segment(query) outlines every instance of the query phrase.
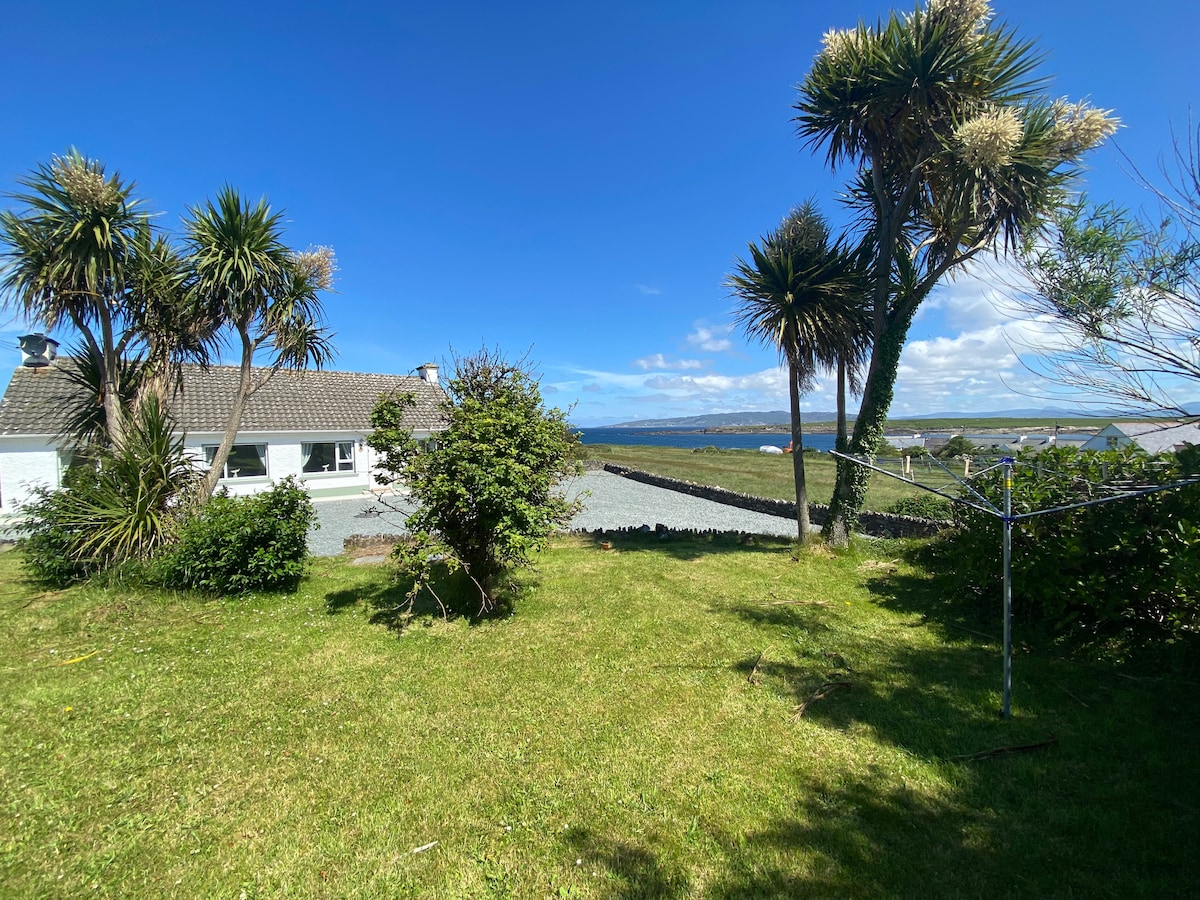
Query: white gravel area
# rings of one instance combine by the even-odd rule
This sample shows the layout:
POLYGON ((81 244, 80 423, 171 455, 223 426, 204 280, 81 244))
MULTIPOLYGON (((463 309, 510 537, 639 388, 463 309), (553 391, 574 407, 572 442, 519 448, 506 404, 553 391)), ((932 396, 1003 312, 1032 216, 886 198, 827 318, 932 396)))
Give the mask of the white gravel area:
MULTIPOLYGON (((672 529, 711 529, 788 537, 796 535, 795 520, 745 510, 635 481, 605 471, 589 471, 564 483, 565 494, 570 498, 582 497, 585 508, 571 522, 571 528, 584 530, 663 525, 672 529)), ((309 534, 310 551, 315 555, 336 555, 342 552, 344 539, 352 535, 396 534, 402 532, 405 516, 413 507, 403 500, 390 497, 388 501, 402 511, 386 510, 370 497, 359 498, 318 501, 314 503, 320 528, 309 534)))

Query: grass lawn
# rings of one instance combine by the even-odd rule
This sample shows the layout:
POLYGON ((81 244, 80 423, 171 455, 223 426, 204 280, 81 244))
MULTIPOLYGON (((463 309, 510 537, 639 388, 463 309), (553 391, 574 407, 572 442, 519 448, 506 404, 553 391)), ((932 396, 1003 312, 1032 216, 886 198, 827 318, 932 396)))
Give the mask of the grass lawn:
POLYGON ((386 609, 397 601, 384 568, 321 558, 297 595, 210 601, 91 587, 44 595, 22 581, 16 553, 0 556, 0 891, 6 897, 525 897, 630 898, 856 897, 1178 897, 1200 893, 1200 749, 1195 685, 1070 662, 1017 646, 1013 719, 998 719, 1000 662, 995 623, 962 616, 931 577, 884 544, 838 556, 814 550, 793 561, 787 543, 713 540, 661 543, 631 538, 606 552, 587 539, 562 539, 525 580, 514 617, 474 624, 425 616, 398 630, 386 609), (954 756, 1053 739, 1050 748, 970 761, 954 756), (795 718, 796 706, 831 682, 848 682, 795 718))
MULTIPOLYGON (((755 496, 795 501, 792 458, 788 455, 763 454, 753 450, 721 450, 699 453, 688 449, 659 446, 639 446, 594 444, 582 447, 587 456, 665 476, 723 488, 755 496)), ((828 504, 834 488, 836 469, 834 458, 826 454, 805 456, 806 482, 810 503, 828 504)), ((899 499, 926 493, 893 478, 872 473, 864 509, 882 511, 899 499)), ((940 478, 937 485, 950 479, 940 478)))

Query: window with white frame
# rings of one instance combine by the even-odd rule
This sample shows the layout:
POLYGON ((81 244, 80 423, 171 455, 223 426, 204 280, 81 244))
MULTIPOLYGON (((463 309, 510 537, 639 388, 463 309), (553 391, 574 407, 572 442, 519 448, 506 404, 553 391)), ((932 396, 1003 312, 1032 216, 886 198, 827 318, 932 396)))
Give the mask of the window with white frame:
MULTIPOLYGON (((267 444, 233 444, 221 475, 221 479, 229 479, 263 477, 267 476, 267 444)), ((205 445, 204 450, 207 465, 212 466, 218 447, 214 445, 205 445)))
POLYGON ((302 472, 306 474, 316 474, 354 471, 354 441, 349 441, 329 442, 302 442, 302 472))

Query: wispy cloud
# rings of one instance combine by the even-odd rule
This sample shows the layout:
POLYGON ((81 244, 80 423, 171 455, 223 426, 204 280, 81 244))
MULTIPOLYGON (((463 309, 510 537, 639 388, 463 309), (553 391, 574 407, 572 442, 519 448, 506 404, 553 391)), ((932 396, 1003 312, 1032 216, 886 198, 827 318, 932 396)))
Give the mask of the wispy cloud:
POLYGON ((657 287, 638 283, 633 286, 638 292, 644 296, 657 296, 662 295, 663 291, 657 287))
POLYGON ((785 373, 780 368, 772 368, 758 372, 741 375, 725 375, 713 374, 697 376, 687 375, 673 376, 659 375, 648 378, 645 382, 645 387, 684 396, 699 397, 749 393, 774 398, 787 397, 787 382, 785 373))
POLYGON ((689 359, 680 359, 672 360, 659 353, 634 360, 633 365, 645 371, 658 370, 678 371, 697 370, 704 368, 704 364, 701 360, 689 359))
POLYGON ((732 324, 716 325, 701 321, 695 323, 693 332, 687 336, 687 342, 693 346, 708 352, 722 352, 730 349, 732 343, 728 336, 733 330, 732 324))

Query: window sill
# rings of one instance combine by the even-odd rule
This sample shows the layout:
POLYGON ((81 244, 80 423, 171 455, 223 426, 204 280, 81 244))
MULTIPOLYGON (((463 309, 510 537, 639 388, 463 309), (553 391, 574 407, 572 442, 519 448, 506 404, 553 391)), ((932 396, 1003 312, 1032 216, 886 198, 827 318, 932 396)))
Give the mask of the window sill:
POLYGON ((319 480, 340 477, 352 477, 358 474, 351 470, 345 470, 343 471, 315 472, 309 473, 301 473, 300 477, 302 481, 313 480, 319 480))

